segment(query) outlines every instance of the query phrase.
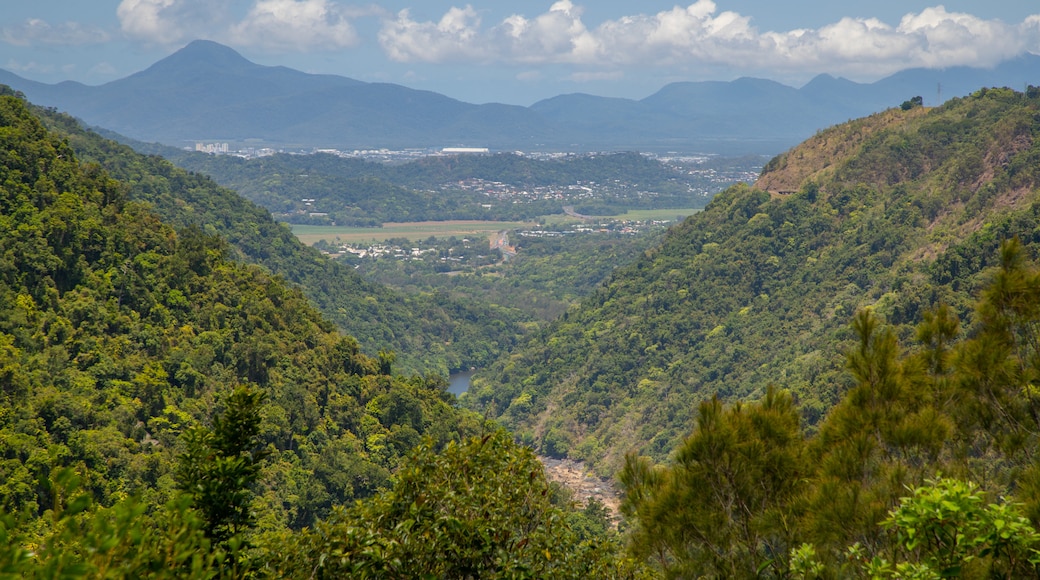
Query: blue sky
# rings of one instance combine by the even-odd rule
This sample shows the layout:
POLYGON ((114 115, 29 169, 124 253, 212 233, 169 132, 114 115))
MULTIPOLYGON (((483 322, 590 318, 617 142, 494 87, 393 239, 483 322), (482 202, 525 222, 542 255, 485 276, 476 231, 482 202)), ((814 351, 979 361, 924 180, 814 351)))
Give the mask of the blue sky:
POLYGON ((698 0, 693 2, 582 0, 492 2, 477 0, 468 3, 433 0, 380 1, 371 3, 323 0, 0 0, 0 68, 43 83, 73 80, 96 85, 135 73, 199 37, 231 46, 255 62, 436 91, 470 103, 499 102, 524 105, 562 93, 578 92, 633 98, 644 98, 669 82, 689 80, 729 80, 742 76, 763 77, 799 87, 820 72, 868 82, 908 67, 990 66, 1025 52, 1040 53, 1040 4, 1033 0, 949 0, 940 3, 911 0, 838 1, 832 0, 698 0))

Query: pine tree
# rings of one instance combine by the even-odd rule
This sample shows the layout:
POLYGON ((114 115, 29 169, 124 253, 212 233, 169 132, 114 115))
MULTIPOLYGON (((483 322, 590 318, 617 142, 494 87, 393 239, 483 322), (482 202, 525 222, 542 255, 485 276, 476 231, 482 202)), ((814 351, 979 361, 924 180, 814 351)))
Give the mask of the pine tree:
POLYGON ((651 559, 668 577, 703 577, 732 578, 753 577, 767 568, 778 572, 786 568, 784 557, 791 546, 793 530, 792 502, 800 494, 808 466, 803 457, 804 448, 797 411, 789 394, 770 387, 763 401, 725 408, 716 397, 700 405, 697 428, 676 453, 674 466, 652 466, 648 459, 629 455, 619 477, 625 489, 624 513, 634 522, 631 544, 636 557, 651 559))

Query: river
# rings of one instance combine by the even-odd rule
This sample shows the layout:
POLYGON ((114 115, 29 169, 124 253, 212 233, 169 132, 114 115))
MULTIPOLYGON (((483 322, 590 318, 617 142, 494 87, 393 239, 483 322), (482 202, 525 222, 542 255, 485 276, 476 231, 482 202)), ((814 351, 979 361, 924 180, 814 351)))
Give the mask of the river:
POLYGON ((448 388, 449 392, 459 395, 467 391, 470 385, 471 378, 475 370, 468 370, 451 374, 449 377, 449 384, 448 388))

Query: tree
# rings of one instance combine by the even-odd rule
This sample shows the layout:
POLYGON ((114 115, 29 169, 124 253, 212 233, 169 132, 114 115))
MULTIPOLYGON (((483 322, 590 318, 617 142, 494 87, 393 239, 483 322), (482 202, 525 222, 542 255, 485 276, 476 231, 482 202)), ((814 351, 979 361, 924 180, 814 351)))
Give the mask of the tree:
POLYGON ((1011 503, 986 504, 982 494, 974 483, 943 478, 912 489, 912 495, 903 498, 883 524, 896 534, 898 544, 908 561, 926 566, 943 577, 960 575, 970 569, 992 578, 1019 578, 1038 573, 1035 567, 1040 561, 1040 535, 1023 515, 1019 506, 1011 503))
POLYGON ((728 578, 753 577, 765 568, 780 572, 787 567, 781 556, 789 551, 793 533, 790 503, 800 492, 808 467, 803 458, 803 441, 799 426, 799 415, 789 394, 770 387, 763 401, 724 409, 717 397, 701 405, 696 429, 678 450, 673 466, 652 466, 647 459, 629 455, 620 476, 626 498, 621 508, 633 525, 631 544, 634 557, 651 559, 668 577, 709 577, 728 578))
POLYGON ((923 97, 919 96, 915 96, 901 104, 901 109, 905 111, 909 110, 914 108, 923 106, 923 97))
POLYGON ((868 309, 857 312, 852 325, 858 342, 847 354, 847 366, 857 383, 830 413, 811 445, 817 470, 806 526, 819 545, 839 546, 858 541, 873 551, 883 543, 878 526, 907 484, 920 483, 933 470, 952 429, 949 418, 933 408, 925 357, 903 357, 895 332, 868 309))
POLYGON ((941 478, 910 489, 910 495, 902 497, 880 526, 887 531, 891 545, 884 555, 871 556, 858 542, 846 550, 846 561, 836 573, 817 559, 813 544, 804 544, 791 552, 793 578, 804 580, 837 577, 848 578, 936 580, 953 577, 976 578, 1014 578, 1037 577, 1040 563, 1040 534, 1023 514, 1020 505, 1003 500, 999 503, 986 503, 986 497, 974 483, 948 478, 941 478))
POLYGON ((40 536, 33 533, 35 526, 21 526, 14 516, 0 514, 0 578, 92 578, 189 578, 198 580, 239 577, 234 568, 227 566, 229 554, 213 544, 203 531, 204 523, 190 507, 187 495, 172 501, 162 509, 152 510, 136 496, 120 501, 110 507, 100 509, 80 487, 82 479, 67 467, 55 473, 52 482, 59 496, 40 536))
POLYGON ((1034 385, 1040 381, 1040 272, 1027 265, 1021 244, 1016 238, 1003 243, 1000 252, 1000 265, 981 297, 977 309, 982 328, 975 337, 961 345, 957 353, 957 363, 961 378, 960 385, 967 401, 964 425, 978 426, 991 435, 1002 451, 1013 457, 1036 458, 1036 443, 1040 438, 1040 393, 1034 385))
POLYGON ((183 436, 187 449, 178 459, 176 475, 179 487, 192 497, 194 508, 199 511, 206 523, 205 530, 207 536, 218 542, 226 542, 232 537, 249 529, 254 521, 251 505, 253 497, 252 488, 258 478, 262 460, 268 454, 259 447, 260 411, 265 395, 244 386, 237 386, 228 397, 224 412, 214 417, 212 429, 201 426, 191 427, 183 436))
POLYGON ((563 511, 552 505, 552 493, 541 465, 530 449, 513 443, 506 431, 449 444, 438 454, 429 439, 415 449, 401 465, 392 488, 350 509, 341 509, 314 531, 283 538, 287 547, 275 550, 282 559, 272 564, 275 574, 283 577, 356 578, 577 578, 633 575, 634 571, 626 563, 615 560, 617 544, 604 538, 583 541, 570 529, 563 511))

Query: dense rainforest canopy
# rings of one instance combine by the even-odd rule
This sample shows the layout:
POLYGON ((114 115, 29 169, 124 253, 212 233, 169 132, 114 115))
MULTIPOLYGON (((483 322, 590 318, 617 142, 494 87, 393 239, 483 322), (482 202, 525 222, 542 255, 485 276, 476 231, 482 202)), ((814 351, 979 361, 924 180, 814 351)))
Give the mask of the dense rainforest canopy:
POLYGON ((300 293, 258 267, 230 261, 227 243, 192 226, 177 230, 163 222, 146 206, 125 198, 126 188, 95 165, 80 166, 68 143, 46 130, 19 99, 3 97, 2 267, 0 285, 4 412, 0 435, 5 453, 0 502, 5 509, 39 515, 54 503, 46 484, 52 472, 62 467, 80 467, 85 475, 82 485, 101 503, 142 492, 150 502, 168 499, 174 487, 170 468, 179 451, 178 436, 191 426, 206 423, 235 385, 248 385, 266 393, 261 440, 274 453, 264 474, 271 525, 297 527, 311 523, 334 505, 372 493, 388 480, 391 467, 427 433, 440 445, 474 432, 480 419, 456 409, 442 377, 393 378, 390 355, 377 359, 361 354, 357 341, 336 332, 300 293))

